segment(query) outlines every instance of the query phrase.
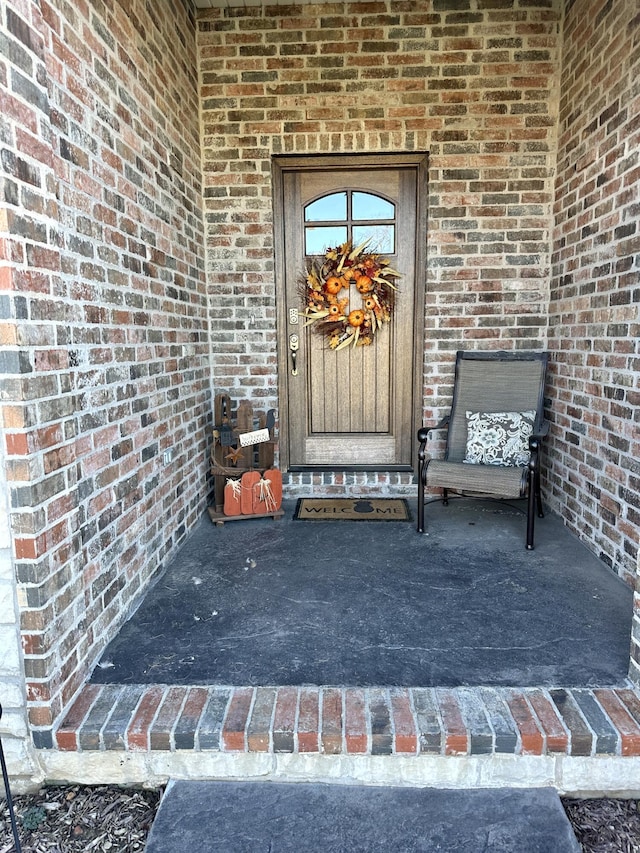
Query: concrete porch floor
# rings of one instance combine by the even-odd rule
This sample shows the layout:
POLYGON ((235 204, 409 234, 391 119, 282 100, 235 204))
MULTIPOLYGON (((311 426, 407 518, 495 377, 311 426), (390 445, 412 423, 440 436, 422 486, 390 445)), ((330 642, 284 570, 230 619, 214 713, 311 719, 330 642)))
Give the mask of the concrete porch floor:
POLYGON ((427 507, 428 536, 420 536, 412 523, 292 521, 294 504, 287 504, 285 519, 232 522, 219 529, 206 517, 105 653, 92 678, 55 731, 35 734, 49 779, 157 784, 169 779, 257 779, 445 787, 553 787, 562 793, 637 793, 640 788, 640 696, 627 680, 633 592, 575 539, 552 514, 537 522, 535 552, 524 550, 524 516, 513 507, 489 502, 453 501, 447 508, 436 502, 427 507))
POLYGON ((582 687, 622 685, 628 673, 633 592, 574 538, 554 515, 538 521, 535 551, 524 549, 525 516, 517 508, 496 502, 452 500, 447 508, 436 502, 427 507, 428 535, 417 535, 413 522, 309 522, 292 520, 295 503, 287 505, 285 518, 231 522, 216 528, 206 517, 106 651, 92 677, 92 682, 113 684, 304 685, 371 687, 545 686, 582 687))

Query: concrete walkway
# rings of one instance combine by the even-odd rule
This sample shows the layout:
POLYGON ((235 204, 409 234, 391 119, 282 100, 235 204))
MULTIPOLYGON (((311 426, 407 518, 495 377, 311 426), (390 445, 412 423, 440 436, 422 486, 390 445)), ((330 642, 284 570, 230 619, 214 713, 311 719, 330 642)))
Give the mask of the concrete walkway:
POLYGON ((550 788, 527 790, 508 789, 467 791, 342 785, 218 782, 181 782, 169 784, 147 844, 145 853, 349 853, 497 853, 579 853, 580 849, 557 794, 550 788))

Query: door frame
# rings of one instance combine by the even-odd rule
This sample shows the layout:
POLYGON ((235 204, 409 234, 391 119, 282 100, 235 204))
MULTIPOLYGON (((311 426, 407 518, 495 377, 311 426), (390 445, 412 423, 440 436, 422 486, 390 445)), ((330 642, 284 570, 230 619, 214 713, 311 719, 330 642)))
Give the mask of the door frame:
MULTIPOLYGON (((289 171, 329 171, 333 169, 345 170, 411 168, 416 171, 417 184, 415 284, 414 293, 414 339, 411 428, 414 437, 422 421, 423 405, 423 391, 426 277, 427 239, 428 152, 387 153, 304 155, 277 155, 272 158, 272 182, 277 355, 278 373, 279 435, 279 464, 283 471, 289 470, 289 375, 288 320, 285 285, 284 230, 284 174, 289 171)), ((417 442, 411 441, 411 463, 407 465, 384 465, 384 470, 404 471, 417 470, 417 442)), ((374 470, 370 465, 342 465, 338 470, 374 470)), ((308 465, 303 470, 335 470, 336 466, 308 465)), ((301 470, 299 465, 294 470, 301 470)))

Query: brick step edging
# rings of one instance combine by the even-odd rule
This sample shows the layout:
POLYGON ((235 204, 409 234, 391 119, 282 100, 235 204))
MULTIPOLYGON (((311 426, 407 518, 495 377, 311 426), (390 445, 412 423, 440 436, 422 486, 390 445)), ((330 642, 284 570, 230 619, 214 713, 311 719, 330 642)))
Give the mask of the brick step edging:
POLYGON ((69 751, 147 751, 206 750, 230 753, 319 753, 327 755, 430 755, 453 756, 495 754, 592 756, 597 755, 640 756, 640 695, 631 687, 595 689, 497 688, 383 688, 279 687, 130 686, 86 684, 56 729, 32 731, 35 747, 69 751))

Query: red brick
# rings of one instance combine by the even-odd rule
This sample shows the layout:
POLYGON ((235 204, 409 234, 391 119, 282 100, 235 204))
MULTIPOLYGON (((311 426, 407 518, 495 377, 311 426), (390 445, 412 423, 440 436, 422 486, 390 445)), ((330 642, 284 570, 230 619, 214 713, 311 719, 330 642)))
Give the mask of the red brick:
POLYGON ((343 712, 342 691, 336 688, 325 688, 322 692, 322 716, 321 739, 322 751, 327 754, 339 754, 342 750, 342 730, 343 712))
POLYGON ((189 691, 178 721, 177 722, 174 731, 174 741, 176 749, 193 749, 195 745, 195 734, 199 721, 208 698, 208 692, 206 688, 202 687, 193 687, 189 691))
POLYGON ((520 733, 522 754, 542 755, 544 751, 544 737, 523 694, 518 692, 512 692, 506 695, 506 700, 512 715, 520 733))
POLYGON ((57 424, 50 426, 41 428, 36 431, 35 437, 38 448, 42 450, 60 444, 64 439, 62 428, 59 424, 57 424))
POLYGON ((593 691, 595 696, 613 724, 620 734, 623 756, 635 756, 640 755, 640 727, 627 708, 613 690, 597 689, 593 691))
POLYGON ((38 555, 38 548, 36 540, 33 538, 17 538, 14 540, 15 554, 18 559, 36 559, 38 555))
POLYGON ((345 691, 344 704, 344 724, 346 749, 347 753, 367 753, 368 747, 368 739, 365 692, 361 689, 350 688, 345 691))
POLYGON ((19 100, 11 96, 4 87, 0 91, 0 111, 7 120, 13 119, 18 123, 27 128, 35 134, 37 133, 38 125, 38 113, 34 110, 28 107, 19 100))
POLYGON ((469 748, 468 733, 459 707, 453 691, 438 689, 436 694, 443 725, 445 742, 445 755, 468 754, 469 748))
POLYGON ((318 690, 314 688, 304 688, 300 690, 299 704, 298 727, 298 749, 300 753, 320 751, 319 734, 319 707, 320 695, 318 690))
POLYGON ((156 686, 148 689, 144 694, 126 732, 127 749, 132 751, 141 750, 150 750, 149 732, 156 713, 164 695, 165 688, 156 686))
POLYGON ((0 291, 8 291, 13 289, 13 271, 11 267, 7 266, 0 266, 0 291))
MULTIPOLYGON (((527 63, 489 62, 484 74, 471 79, 447 80, 443 72, 458 56, 458 64, 472 61, 471 51, 486 48, 486 38, 474 24, 459 21, 429 56, 434 78, 388 80, 382 73, 389 64, 387 30, 382 27, 349 27, 349 44, 354 43, 345 59, 350 73, 359 77, 361 89, 374 75, 382 88, 365 92, 366 108, 380 112, 374 126, 366 116, 349 118, 349 105, 334 99, 328 112, 321 112, 322 106, 310 104, 317 112, 300 122, 299 128, 317 127, 321 130, 313 145, 317 151, 359 149, 396 150, 405 143, 404 134, 414 130, 414 145, 425 148, 432 133, 437 145, 433 192, 437 196, 430 208, 464 205, 466 209, 460 218, 479 220, 476 228, 462 241, 456 228, 439 221, 449 218, 446 213, 436 213, 430 224, 430 255, 435 262, 451 260, 454 271, 478 264, 498 285, 487 294, 495 298, 483 316, 474 315, 470 303, 461 311, 460 291, 454 293, 441 286, 446 283, 447 266, 441 266, 428 295, 435 310, 427 313, 442 319, 442 328, 451 333, 434 344, 434 334, 426 345, 434 348, 436 357, 427 365, 423 384, 429 388, 444 377, 438 396, 445 401, 448 387, 447 371, 456 341, 468 340, 483 343, 508 347, 526 343, 519 335, 527 331, 509 314, 515 302, 532 309, 532 320, 546 319, 546 306, 537 309, 535 291, 549 286, 549 258, 546 251, 539 252, 539 268, 520 262, 527 250, 523 245, 494 250, 489 269, 481 242, 498 242, 493 236, 482 239, 483 232, 522 229, 527 212, 506 215, 508 208, 538 204, 542 210, 528 212, 548 225, 553 178, 557 171, 555 254, 551 275, 550 348, 558 351, 559 382, 550 384, 553 404, 564 391, 579 411, 598 411, 606 427, 593 442, 589 452, 599 459, 620 453, 616 466, 620 471, 633 471, 634 453, 615 447, 629 421, 605 400, 605 409, 598 409, 607 379, 594 381, 605 370, 583 361, 579 341, 589 341, 592 347, 616 351, 623 341, 634 341, 633 333, 619 336, 613 331, 604 331, 602 300, 607 302, 607 323, 613 329, 624 310, 613 299, 630 295, 627 311, 633 303, 633 284, 626 284, 623 276, 615 272, 615 261, 626 262, 621 253, 630 251, 629 240, 615 239, 615 227, 634 224, 623 219, 625 208, 632 200, 621 202, 620 187, 638 181, 633 161, 623 167, 624 139, 634 137, 617 123, 613 105, 601 117, 602 103, 626 105, 634 75, 629 73, 629 63, 621 60, 631 55, 633 34, 633 3, 613 3, 605 16, 594 14, 602 9, 601 0, 588 0, 583 4, 568 4, 564 24, 567 35, 564 52, 566 91, 561 92, 559 122, 561 129, 557 160, 553 151, 556 116, 543 93, 560 70, 548 61, 527 63), (445 176, 445 169, 469 167, 469 154, 453 145, 447 150, 447 130, 454 123, 460 139, 478 146, 483 154, 472 159, 479 172, 476 180, 458 176, 445 176), (503 132, 505 144, 517 143, 515 150, 536 152, 538 175, 544 176, 544 194, 531 187, 526 193, 523 182, 534 170, 527 158, 514 157, 513 148, 488 147, 496 140, 496 132, 503 132), (540 87, 523 93, 503 86, 495 78, 516 68, 522 85, 540 87), (513 194, 494 192, 494 199, 482 199, 482 191, 490 192, 491 179, 510 184, 513 194), (517 99, 524 109, 520 116, 509 106, 504 116, 490 113, 517 99), (595 263, 612 258, 611 272, 595 267, 595 263), (614 54, 606 49, 607 35, 615 34, 614 54), (577 327, 565 345, 561 339, 568 336, 565 325, 577 327), (451 88, 439 90, 427 83, 451 83, 451 88), (419 96, 428 90, 428 115, 419 96), (596 35, 602 38, 602 49, 593 53, 596 35), (610 217, 597 211, 608 206, 615 208, 610 217), (464 249, 478 248, 475 256, 464 255, 464 249), (572 365, 570 359, 577 350, 580 364, 572 365), (493 276, 491 267, 500 270, 505 276, 493 276), (379 131, 398 126, 400 132, 379 131), (595 282, 592 295, 585 285, 595 282), (459 314, 467 314, 458 329, 459 314), (382 43, 376 54, 374 39, 382 43), (599 252, 594 252, 594 241, 598 240, 599 252), (580 233, 583 228, 594 236, 580 233), (513 264, 508 255, 517 256, 513 264), (612 55, 621 61, 610 62, 612 55), (501 222, 490 222, 499 216, 501 222)), ((46 143, 39 145, 39 113, 25 104, 25 97, 0 93, 3 116, 10 122, 18 120, 30 129, 29 138, 13 133, 19 149, 28 151, 31 160, 40 166, 43 177, 49 178, 48 169, 53 165, 59 198, 61 221, 72 222, 74 214, 85 216, 98 257, 101 247, 113 250, 108 234, 102 237, 95 221, 113 221, 120 238, 129 229, 135 241, 140 239, 141 226, 159 237, 162 250, 153 250, 153 263, 166 267, 164 256, 179 260, 178 278, 190 264, 201 269, 201 274, 172 302, 186 310, 194 336, 203 333, 197 328, 204 299, 202 254, 192 247, 206 245, 196 217, 180 212, 178 201, 171 229, 158 222, 151 209, 161 203, 166 181, 154 197, 152 180, 144 180, 143 194, 149 194, 150 210, 141 210, 122 172, 125 163, 106 149, 106 142, 98 140, 108 167, 90 174, 80 173, 76 163, 62 162, 57 145, 55 159, 46 143), (125 187, 127 215, 123 217, 106 198, 105 188, 125 187), (98 196, 99 205, 84 196, 82 191, 98 196), (182 220, 188 225, 181 230, 182 220)), ((161 129, 154 127, 154 118, 142 104, 138 124, 129 122, 127 142, 120 152, 134 172, 136 167, 133 152, 161 150, 158 144, 168 132, 187 199, 200 178, 196 145, 188 140, 197 139, 197 98, 216 98, 214 87, 198 92, 187 69, 194 59, 195 34, 186 22, 184 13, 162 15, 162 28, 150 26, 144 3, 134 4, 149 40, 148 49, 131 75, 146 79, 159 79, 170 70, 174 97, 167 98, 161 129), (160 57, 157 70, 148 65, 147 57, 160 57), (181 38, 171 38, 176 31, 181 38), (141 146, 139 134, 145 135, 141 146)), ((616 512, 610 508, 620 496, 616 493, 606 494, 615 478, 605 473, 597 475, 586 465, 580 466, 578 456, 585 452, 585 438, 579 429, 572 436, 577 445, 568 447, 565 432, 573 433, 568 424, 554 435, 549 445, 554 462, 547 483, 549 494, 575 529, 590 530, 592 549, 604 552, 611 562, 615 559, 630 580, 637 550, 637 529, 606 519, 616 512), (573 502, 564 487, 569 479, 576 496, 573 502), (599 500, 608 511, 599 513, 599 500)), ((227 140, 228 146, 236 148, 235 160, 218 159, 214 144, 204 150, 205 188, 220 186, 226 191, 218 197, 204 198, 204 216, 213 218, 220 211, 229 223, 229 192, 233 197, 244 222, 263 224, 262 193, 269 170, 269 135, 288 152, 308 150, 308 140, 301 134, 282 132, 286 121, 297 118, 277 104, 268 112, 242 124, 243 145, 227 140), (240 173, 247 146, 256 147, 261 142, 264 153, 256 153, 250 164, 253 174, 240 173), (218 168, 222 175, 212 174, 218 168)), ((54 11, 49 3, 43 3, 38 43, 51 44, 53 59, 49 76, 54 88, 51 120, 56 134, 70 121, 87 128, 99 124, 91 112, 101 96, 95 81, 83 89, 79 81, 92 77, 83 73, 92 67, 92 52, 106 64, 108 51, 95 33, 93 22, 85 19, 87 4, 65 4, 54 11), (66 79, 74 93, 72 98, 59 85, 66 79), (86 33, 86 37, 75 36, 73 32, 86 33)), ((244 98, 257 98, 266 86, 316 83, 317 72, 302 55, 276 57, 238 56, 239 44, 258 47, 259 40, 277 41, 278 27, 318 29, 316 20, 303 19, 296 13, 284 20, 279 14, 267 13, 261 21, 261 34, 242 32, 244 23, 251 23, 241 10, 229 30, 219 29, 197 34, 205 62, 214 62, 219 73, 230 75, 235 81, 243 70, 255 73, 251 88, 236 87, 238 115, 242 115, 244 98), (280 80, 271 81, 271 73, 261 82, 260 69, 277 70, 280 80)), ((265 252, 265 232, 256 232, 254 243, 248 230, 229 231, 223 235, 228 245, 214 245, 224 224, 211 225, 211 291, 221 288, 256 258, 251 279, 257 297, 265 297, 263 316, 258 316, 258 329, 273 307, 269 301, 272 278, 260 252, 265 252)), ((218 387, 240 386, 243 393, 262 382, 255 390, 273 403, 275 372, 260 374, 245 333, 243 298, 225 303, 229 318, 221 320, 219 347, 235 353, 225 382, 225 367, 219 359, 216 380, 218 387)), ((558 11, 546 10, 543 16, 530 5, 514 14, 507 7, 500 13, 500 33, 506 39, 522 38, 531 48, 541 44, 553 59, 558 55, 558 11)), ((186 468, 160 479, 164 481, 148 496, 149 506, 162 507, 166 515, 166 529, 175 530, 175 519, 185 506, 195 507, 206 490, 202 473, 184 475, 186 468), (185 492, 178 501, 175 497, 184 486, 185 492)), ((119 579, 140 580, 140 551, 133 553, 130 536, 137 535, 137 525, 119 527, 118 535, 123 541, 109 541, 109 549, 118 556, 114 569, 119 579)), ((109 272, 125 278, 126 285, 140 291, 141 301, 165 291, 163 277, 139 275, 126 269, 123 254, 128 249, 122 244, 115 263, 108 262, 109 272)), ((202 441, 190 443, 191 436, 202 432, 195 421, 199 418, 181 410, 175 422, 181 421, 187 437, 185 457, 203 459, 202 441)), ((159 309, 155 329, 172 329, 158 344, 158 349, 177 343, 174 322, 181 312, 178 308, 159 309)), ((228 119, 217 107, 203 114, 211 138, 220 133, 235 134, 228 119)), ((133 32, 123 4, 108 4, 109 21, 116 36, 133 32)), ((416 16, 414 11, 400 6, 398 13, 398 27, 419 23, 429 27, 439 16, 416 16)), ((125 329, 128 339, 138 341, 134 311, 129 311, 120 329, 111 328, 113 337, 125 329)), ((259 356, 273 360, 275 351, 272 330, 261 335, 259 356)), ((52 275, 49 284, 56 299, 41 299, 44 315, 50 306, 53 316, 62 287, 52 275)), ((117 607, 110 614, 94 615, 96 636, 101 636, 116 617, 117 607)), ((95 150, 96 139, 84 141, 74 140, 79 162, 87 162, 87 152, 95 150)), ((166 438, 174 444, 180 441, 179 431, 161 416, 154 428, 169 432, 166 438)), ((148 565, 155 566, 167 537, 155 536, 159 544, 154 551, 149 533, 148 565)), ((128 64, 114 62, 112 70, 126 89, 128 64)), ((158 388, 158 396, 149 413, 152 418, 170 404, 158 388)), ((197 397, 203 386, 185 379, 186 386, 180 400, 189 400, 194 389, 197 397)), ((77 276, 72 271, 73 251, 61 256, 69 266, 68 279, 82 278, 79 262, 77 276)), ((398 58, 401 62, 418 67, 424 58, 416 53, 398 58)), ((101 545, 97 538, 86 543, 87 552, 94 558, 101 545)), ((624 378, 633 375, 631 359, 618 369, 624 378)), ((115 407, 107 412, 109 423, 123 423, 115 407)), ((484 33, 492 19, 484 3, 482 14, 484 33)), ((201 20, 219 21, 219 10, 209 10, 201 20)), ((143 383, 133 382, 139 401, 147 391, 143 383)), ((345 83, 337 69, 332 84, 337 89, 345 83)), ((158 521, 149 513, 147 529, 156 531, 158 521)), ((180 376, 167 374, 166 378, 175 390, 180 376)), ((134 498, 141 514, 147 513, 143 498, 134 498)), ((45 275, 35 284, 45 297, 45 275)), ((86 265, 87 276, 96 274, 99 265, 86 265)), ((309 37, 318 43, 315 47, 322 51, 321 38, 310 32, 309 37)), ((50 185, 43 182, 45 202, 49 203, 50 185)), ((192 364, 197 365, 206 353, 199 349, 192 364)), ((116 112, 126 116, 125 106, 115 103, 116 112)), ((92 13, 99 21, 102 14, 96 3, 92 13)), ((542 342, 545 332, 530 330, 542 342)), ((62 323, 63 317, 51 316, 51 323, 62 323)), ((180 11, 185 4, 167 4, 180 11)), ((118 367, 128 369, 126 356, 118 367)), ((16 240, 12 251, 23 251, 16 240)), ((35 195, 38 187, 29 187, 31 197, 35 195)), ((203 472, 206 466, 199 465, 192 470, 203 472)), ((13 76, 16 86, 22 74, 13 76)), ((25 0, 20 7, 26 10, 29 4, 25 0)), ((554 737, 545 727, 544 736, 554 737)), ((193 407, 196 412, 202 408, 196 403, 193 407)), ((69 611, 78 604, 69 602, 69 611)), ((87 624, 88 634, 95 626, 87 624)), ((325 45, 327 54, 334 48, 325 45)), ((130 458, 122 467, 133 464, 130 458)), ((45 556, 54 556, 53 548, 45 556)))
POLYGON ((415 754, 418 750, 418 736, 408 689, 393 688, 391 692, 391 700, 394 737, 394 752, 415 754))
POLYGON ((640 725, 640 697, 634 690, 628 689, 616 689, 614 692, 637 723, 640 725))
POLYGON ((228 751, 246 751, 246 737, 245 733, 254 693, 253 688, 247 687, 245 688, 235 688, 230 700, 223 726, 222 735, 223 748, 228 751))
POLYGON ((249 752, 268 752, 270 747, 270 734, 275 698, 275 688, 258 687, 253 705, 249 722, 247 728, 247 744, 249 752))
POLYGON ((187 692, 187 688, 181 687, 172 687, 166 692, 159 710, 151 728, 149 739, 151 750, 170 750, 172 746, 172 733, 181 711, 187 692))
POLYGON ((62 723, 55 734, 55 740, 59 750, 74 751, 79 748, 78 733, 84 719, 101 692, 101 685, 89 684, 84 687, 66 715, 62 723))
POLYGON ((540 689, 526 692, 527 698, 541 725, 545 735, 547 752, 567 753, 569 745, 569 736, 558 714, 556 707, 546 695, 540 689))
POLYGON ((41 634, 30 634, 22 633, 22 645, 24 653, 28 656, 35 655, 41 655, 46 654, 47 649, 45 643, 45 637, 41 634))
POLYGON ((273 720, 272 735, 274 752, 293 752, 295 747, 295 738, 296 718, 298 703, 298 689, 293 687, 283 687, 278 689, 273 720))
POLYGON ((23 433, 6 433, 6 446, 8 455, 27 455, 30 451, 28 436, 23 433))

